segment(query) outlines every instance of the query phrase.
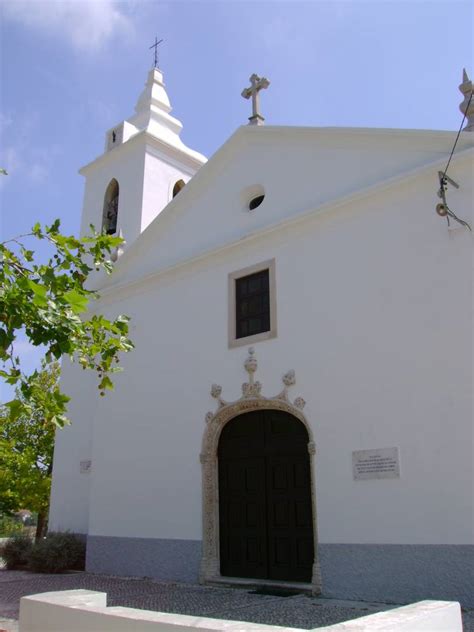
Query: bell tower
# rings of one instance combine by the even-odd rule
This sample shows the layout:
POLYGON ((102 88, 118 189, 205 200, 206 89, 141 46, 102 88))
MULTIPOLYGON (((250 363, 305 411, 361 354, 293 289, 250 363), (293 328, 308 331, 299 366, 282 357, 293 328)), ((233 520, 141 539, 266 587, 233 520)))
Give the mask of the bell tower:
POLYGON ((128 245, 134 241, 182 188, 207 160, 203 155, 188 148, 180 139, 182 123, 170 114, 172 108, 164 86, 162 70, 155 67, 150 71, 144 88, 135 107, 135 114, 127 120, 121 122, 106 132, 104 153, 79 171, 86 179, 81 225, 81 235, 88 233, 90 224, 111 234, 121 234, 128 245))

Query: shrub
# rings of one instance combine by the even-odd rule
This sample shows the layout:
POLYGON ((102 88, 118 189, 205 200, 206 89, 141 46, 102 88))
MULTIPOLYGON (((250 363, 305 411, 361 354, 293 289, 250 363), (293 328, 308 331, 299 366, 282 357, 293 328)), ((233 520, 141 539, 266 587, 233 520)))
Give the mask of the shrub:
POLYGON ((68 532, 51 532, 43 539, 34 544, 30 557, 30 567, 34 572, 53 573, 59 573, 69 570, 83 570, 85 561, 85 543, 77 536, 68 532))
POLYGON ((23 525, 22 522, 10 516, 0 515, 0 537, 5 537, 9 538, 15 535, 20 535, 23 529, 23 525))
POLYGON ((32 550, 33 544, 29 537, 15 536, 5 542, 0 548, 0 555, 5 561, 7 569, 11 570, 12 569, 20 568, 26 565, 29 561, 32 550))

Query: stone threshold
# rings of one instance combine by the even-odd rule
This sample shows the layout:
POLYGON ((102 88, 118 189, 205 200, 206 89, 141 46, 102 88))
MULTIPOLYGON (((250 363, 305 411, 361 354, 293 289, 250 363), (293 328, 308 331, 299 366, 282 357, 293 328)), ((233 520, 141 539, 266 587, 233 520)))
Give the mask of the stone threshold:
POLYGON ((314 587, 312 584, 303 582, 293 582, 278 580, 274 580, 250 578, 225 577, 221 576, 208 579, 204 583, 204 585, 223 586, 237 588, 274 588, 284 590, 298 591, 300 593, 314 596, 316 595, 314 587))

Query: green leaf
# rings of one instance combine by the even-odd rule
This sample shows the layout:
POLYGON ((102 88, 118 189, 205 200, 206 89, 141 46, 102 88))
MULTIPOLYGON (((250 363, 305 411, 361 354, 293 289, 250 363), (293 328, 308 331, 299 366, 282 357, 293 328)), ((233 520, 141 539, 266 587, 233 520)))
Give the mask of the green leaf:
POLYGON ((41 226, 39 222, 36 222, 32 229, 32 234, 36 236, 41 238, 40 236, 42 235, 41 226))
POLYGON ((71 290, 63 294, 63 299, 66 300, 72 310, 75 314, 79 314, 87 310, 88 302, 88 298, 82 294, 75 290, 71 290))
POLYGON ((98 388, 101 390, 105 390, 105 389, 109 390, 113 390, 114 386, 111 380, 108 376, 104 376, 99 384, 98 388))
POLYGON ((3 328, 0 328, 0 348, 4 353, 10 345, 13 339, 13 336, 8 334, 3 328))
POLYGON ((5 406, 8 408, 9 412, 10 419, 14 420, 18 418, 23 409, 23 405, 21 401, 17 399, 15 399, 6 403, 5 406))
POLYGON ((60 218, 56 219, 50 227, 46 227, 46 232, 49 234, 53 234, 58 232, 60 225, 60 218))
POLYGON ((28 280, 28 284, 29 288, 34 292, 34 296, 32 300, 34 305, 38 307, 47 307, 47 288, 31 280, 28 280))
MULTIPOLYGON (((57 388, 45 388, 43 371, 36 371, 27 376, 20 366, 20 359, 15 358, 12 344, 20 333, 34 346, 43 346, 48 360, 66 354, 84 369, 97 371, 100 395, 113 388, 112 374, 121 370, 119 364, 120 354, 134 348, 128 337, 129 319, 125 316, 119 316, 114 320, 98 314, 83 316, 91 300, 99 298, 98 292, 84 289, 92 270, 92 261, 104 269, 110 269, 109 255, 111 248, 120 243, 120 239, 95 232, 79 239, 61 234, 59 220, 44 228, 36 222, 29 235, 12 240, 14 248, 9 247, 10 241, 0 243, 0 298, 1 302, 0 321, 0 359, 5 363, 0 373, 5 382, 16 386, 16 399, 0 409, 0 422, 9 419, 26 438, 34 419, 38 421, 38 427, 67 424, 66 408, 69 398, 57 388), (39 263, 34 251, 24 239, 46 240, 53 251, 43 263, 39 263)), ((10 469, 16 473, 24 465, 26 457, 35 451, 30 443, 12 444, 23 460, 10 469)), ((36 459, 29 464, 29 470, 36 471, 40 462, 42 468, 45 460, 38 454, 36 459)), ((0 462, 0 511, 2 507, 2 485, 3 467, 0 462)), ((33 480, 30 474, 24 478, 25 482, 33 480)))

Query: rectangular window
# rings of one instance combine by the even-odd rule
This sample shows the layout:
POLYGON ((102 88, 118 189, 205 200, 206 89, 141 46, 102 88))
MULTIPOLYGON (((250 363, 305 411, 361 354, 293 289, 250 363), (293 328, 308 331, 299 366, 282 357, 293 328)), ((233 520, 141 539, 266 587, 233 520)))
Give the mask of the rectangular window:
POLYGON ((276 336, 276 307, 275 284, 275 262, 272 260, 229 274, 229 346, 233 347, 260 341, 276 336))
POLYGON ((236 338, 240 338, 268 331, 270 326, 269 283, 269 270, 267 269, 235 280, 236 306, 236 338))

